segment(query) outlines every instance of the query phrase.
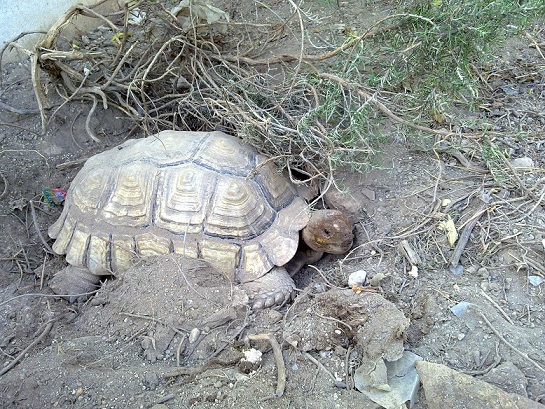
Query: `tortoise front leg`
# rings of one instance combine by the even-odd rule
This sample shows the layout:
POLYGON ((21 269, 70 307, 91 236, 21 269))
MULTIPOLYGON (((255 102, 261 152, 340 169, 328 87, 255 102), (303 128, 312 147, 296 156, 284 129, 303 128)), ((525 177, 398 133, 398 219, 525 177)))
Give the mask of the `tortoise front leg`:
POLYGON ((290 300, 295 288, 294 282, 284 267, 275 267, 263 276, 253 281, 241 284, 250 297, 250 305, 252 309, 261 309, 281 305, 290 300))

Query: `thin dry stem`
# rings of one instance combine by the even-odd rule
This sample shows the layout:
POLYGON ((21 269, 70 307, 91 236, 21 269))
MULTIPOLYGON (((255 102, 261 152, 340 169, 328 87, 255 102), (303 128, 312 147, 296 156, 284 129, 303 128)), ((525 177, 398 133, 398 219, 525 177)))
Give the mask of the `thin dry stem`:
POLYGON ((44 339, 45 339, 53 327, 55 319, 47 322, 44 329, 36 339, 31 343, 22 351, 17 355, 17 357, 6 366, 0 370, 0 376, 1 376, 8 372, 16 366, 26 355, 30 350, 44 339))
POLYGON ((265 340, 269 342, 273 350, 275 361, 277 367, 278 375, 276 391, 275 396, 280 398, 283 394, 285 389, 286 381, 286 371, 281 348, 278 342, 273 334, 260 334, 256 335, 250 335, 249 338, 251 340, 265 340))

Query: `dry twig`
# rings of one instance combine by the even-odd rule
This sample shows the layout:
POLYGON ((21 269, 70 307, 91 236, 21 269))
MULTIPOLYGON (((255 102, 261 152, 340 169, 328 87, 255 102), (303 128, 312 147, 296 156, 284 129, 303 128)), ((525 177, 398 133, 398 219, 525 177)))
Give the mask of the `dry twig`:
POLYGON ((304 354, 305 358, 306 358, 313 363, 320 369, 326 373, 334 382, 337 382, 337 380, 333 374, 329 371, 318 361, 307 352, 302 353, 304 354))
POLYGON ((284 393, 286 382, 286 371, 281 348, 279 344, 274 335, 269 333, 270 334, 266 334, 250 335, 249 338, 251 340, 265 340, 269 342, 272 348, 278 373, 277 385, 276 390, 275 397, 281 397, 284 393))
POLYGON ((545 369, 534 360, 528 356, 528 354, 520 350, 513 345, 508 341, 500 333, 492 324, 484 314, 484 313, 477 308, 476 312, 484 321, 487 325, 498 338, 507 346, 534 366, 542 372, 545 372, 545 369))
POLYGON ((49 254, 56 254, 49 245, 44 238, 41 231, 39 224, 38 225, 36 214, 34 202, 31 200, 29 201, 30 207, 32 220, 37 234, 45 249, 49 254))
POLYGON ((224 367, 231 366, 237 363, 239 359, 234 359, 227 361, 222 361, 216 358, 214 358, 203 365, 195 367, 181 367, 177 368, 172 371, 164 373, 163 376, 166 379, 185 375, 193 377, 206 371, 206 370, 218 367, 224 367))
MULTIPOLYGON (((195 20, 195 26, 180 28, 174 14, 156 4, 141 2, 137 6, 146 12, 146 17, 139 27, 131 27, 132 36, 128 36, 129 7, 107 18, 91 8, 77 5, 68 10, 52 27, 34 51, 25 50, 31 58, 32 77, 44 132, 47 126, 46 109, 48 103, 38 71, 44 69, 61 80, 59 92, 67 102, 76 99, 92 99, 92 107, 87 115, 86 130, 92 140, 99 141, 90 125, 100 98, 104 109, 111 106, 121 110, 147 133, 165 129, 186 129, 197 130, 221 128, 237 133, 288 170, 297 169, 311 180, 321 178, 328 185, 334 184, 331 174, 335 166, 333 155, 339 156, 343 162, 352 157, 352 165, 361 167, 366 155, 372 153, 365 130, 353 126, 355 144, 348 146, 341 142, 351 121, 349 113, 353 110, 366 107, 361 98, 347 88, 342 101, 347 107, 339 106, 335 115, 341 115, 334 124, 319 116, 328 103, 300 68, 305 61, 318 61, 335 58, 366 39, 390 29, 392 26, 376 27, 388 20, 399 17, 416 18, 417 16, 390 16, 357 38, 351 39, 333 51, 322 55, 305 55, 303 12, 295 2, 290 1, 296 15, 301 47, 297 56, 282 56, 277 60, 257 61, 252 56, 253 46, 240 50, 240 42, 235 33, 231 44, 220 49, 213 36, 205 34, 210 27, 195 20), (63 44, 63 30, 81 15, 102 19, 111 30, 118 43, 95 44, 63 44), (268 66, 278 64, 278 74, 254 68, 264 64, 268 66), (282 62, 297 61, 295 68, 288 71, 282 62), (148 30, 154 30, 151 43, 148 30)), ((260 33, 240 30, 237 34, 248 37, 247 44, 253 44, 260 33)), ((258 39, 264 45, 257 52, 261 53, 277 36, 258 39)), ((239 29, 240 25, 232 24, 231 29, 239 29)))
POLYGON ((450 259, 450 267, 454 269, 458 266, 461 256, 469 240, 471 233, 482 215, 486 212, 488 205, 487 203, 483 203, 474 216, 468 221, 463 229, 453 252, 450 259))
POLYGON ((0 178, 2 182, 3 186, 2 192, 0 194, 0 199, 6 194, 8 187, 8 182, 3 173, 0 170, 0 178))
POLYGON ((0 370, 0 377, 6 373, 16 366, 18 362, 20 362, 30 350, 44 339, 48 335, 52 328, 55 320, 49 320, 46 324, 44 329, 40 335, 30 344, 22 351, 18 354, 16 358, 6 366, 0 370))
POLYGON ((120 314, 125 316, 151 321, 162 325, 170 329, 183 337, 186 336, 186 332, 180 330, 172 325, 164 323, 164 322, 154 317, 144 315, 121 312, 120 314))

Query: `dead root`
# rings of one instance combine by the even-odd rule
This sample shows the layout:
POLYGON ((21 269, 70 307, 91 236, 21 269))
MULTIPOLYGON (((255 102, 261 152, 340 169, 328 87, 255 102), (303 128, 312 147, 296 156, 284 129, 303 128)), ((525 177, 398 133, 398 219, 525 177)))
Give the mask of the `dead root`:
POLYGON ((228 367, 236 364, 239 360, 234 360, 224 361, 217 358, 213 358, 203 365, 194 367, 181 367, 169 372, 164 373, 163 377, 166 379, 172 378, 180 376, 187 376, 191 377, 183 383, 188 383, 192 380, 198 375, 210 369, 221 367, 228 367))
MULTIPOLYGON (((255 335, 249 335, 248 340, 259 341, 266 340, 271 346, 277 368, 278 374, 276 391, 274 396, 274 398, 283 396, 286 384, 286 371, 281 348, 273 334, 259 334, 255 335)), ((238 358, 227 361, 223 361, 213 356, 203 365, 192 367, 180 367, 163 375, 165 379, 168 379, 180 376, 184 376, 189 377, 182 382, 187 383, 195 379, 196 376, 210 369, 235 365, 241 359, 238 358)), ((264 400, 270 399, 269 397, 264 400)))

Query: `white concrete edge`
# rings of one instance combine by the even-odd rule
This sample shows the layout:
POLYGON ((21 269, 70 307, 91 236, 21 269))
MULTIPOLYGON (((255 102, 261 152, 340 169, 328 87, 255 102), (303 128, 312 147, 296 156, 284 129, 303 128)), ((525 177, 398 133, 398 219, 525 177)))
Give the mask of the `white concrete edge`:
MULTIPOLYGON (((25 32, 40 31, 47 32, 56 21, 71 7, 76 4, 83 4, 87 6, 91 6, 99 3, 99 0, 28 0, 24 1, 16 0, 0 0, 0 48, 2 48, 20 34, 25 32)), ((34 46, 43 36, 43 34, 30 34, 23 37, 16 42, 28 50, 33 50, 34 46)), ((89 29, 105 23, 98 19, 89 18, 80 16, 76 19, 77 29, 89 29)), ((6 50, 1 63, 20 61, 28 58, 24 53, 15 49, 6 50)), ((119 9, 120 7, 115 0, 109 0, 104 4, 99 7, 106 9, 119 9)))

